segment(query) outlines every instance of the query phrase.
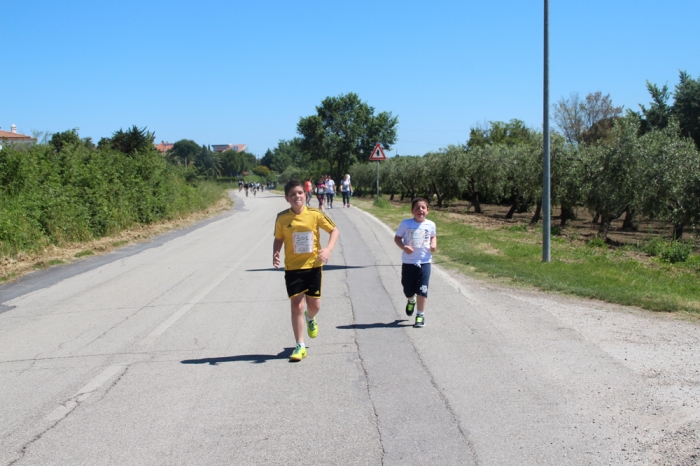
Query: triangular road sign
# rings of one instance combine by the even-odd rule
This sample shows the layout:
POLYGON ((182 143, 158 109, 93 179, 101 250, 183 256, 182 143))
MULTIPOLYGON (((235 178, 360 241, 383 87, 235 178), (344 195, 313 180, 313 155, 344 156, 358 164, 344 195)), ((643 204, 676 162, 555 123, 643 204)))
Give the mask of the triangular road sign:
POLYGON ((382 160, 386 160, 386 157, 382 148, 380 144, 378 142, 375 146, 373 151, 369 159, 371 161, 378 160, 376 161, 382 160))

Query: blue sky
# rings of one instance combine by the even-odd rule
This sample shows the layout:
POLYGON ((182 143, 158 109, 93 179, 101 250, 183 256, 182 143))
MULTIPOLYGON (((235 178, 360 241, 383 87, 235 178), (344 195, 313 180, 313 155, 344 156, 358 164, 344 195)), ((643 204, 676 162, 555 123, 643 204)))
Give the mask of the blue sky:
MULTIPOLYGON (((5 2, 0 20, 0 37, 5 57, 0 75, 3 91, 0 106, 0 127, 7 131, 13 122, 26 135, 33 130, 55 132, 77 127, 81 136, 97 139, 135 124, 155 132, 157 142, 190 138, 201 144, 244 143, 259 157, 280 140, 294 138, 299 117, 311 115, 325 97, 354 92, 378 111, 389 111, 399 118, 398 142, 389 154, 417 155, 467 140, 470 127, 496 120, 523 119, 530 127, 542 127, 542 52, 543 2, 526 0, 458 1, 206 1, 25 1, 5 2)), ((638 103, 649 103, 645 80, 674 88, 680 69, 700 77, 700 2, 696 0, 616 0, 550 0, 550 97, 553 102, 576 91, 582 96, 598 90, 610 94, 615 104, 638 110, 638 103)))

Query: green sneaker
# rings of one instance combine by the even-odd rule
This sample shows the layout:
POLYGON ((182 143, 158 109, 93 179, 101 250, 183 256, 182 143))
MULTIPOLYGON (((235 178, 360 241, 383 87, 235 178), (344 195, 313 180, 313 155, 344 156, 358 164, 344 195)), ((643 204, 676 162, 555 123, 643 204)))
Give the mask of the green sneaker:
POLYGON ((316 321, 316 318, 314 318, 309 321, 308 318, 308 311, 309 310, 305 311, 305 316, 307 320, 307 332, 310 338, 315 338, 318 334, 318 325, 316 321))
POLYGON ((424 317, 424 315, 422 314, 417 314, 415 321, 414 327, 417 328, 421 328, 425 326, 424 317))
POLYGON ((306 348, 299 345, 298 344, 290 357, 290 361, 300 361, 307 356, 307 353, 306 348))
POLYGON ((408 316, 412 316, 414 312, 416 306, 416 302, 414 301, 415 302, 408 301, 405 309, 407 317, 408 316))

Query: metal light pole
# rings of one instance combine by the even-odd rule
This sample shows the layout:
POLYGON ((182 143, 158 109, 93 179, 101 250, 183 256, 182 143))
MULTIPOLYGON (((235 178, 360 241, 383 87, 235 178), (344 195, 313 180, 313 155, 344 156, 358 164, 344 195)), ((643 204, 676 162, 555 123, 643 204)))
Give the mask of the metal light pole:
POLYGON ((551 246, 550 242, 551 230, 551 200, 550 177, 550 141, 549 118, 549 0, 544 0, 544 85, 543 108, 543 185, 542 200, 543 234, 542 262, 550 262, 551 256, 551 246))

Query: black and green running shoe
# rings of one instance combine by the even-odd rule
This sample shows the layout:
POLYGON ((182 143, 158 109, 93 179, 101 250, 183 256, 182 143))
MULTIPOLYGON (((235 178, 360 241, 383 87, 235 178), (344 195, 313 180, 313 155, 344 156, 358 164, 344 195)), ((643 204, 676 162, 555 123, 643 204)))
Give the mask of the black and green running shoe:
POLYGON ((415 300, 414 302, 408 301, 405 309, 406 313, 406 315, 410 317, 411 316, 413 315, 415 308, 416 304, 415 300))
POLYGON ((425 326, 424 315, 422 314, 417 314, 415 321, 414 327, 417 328, 421 328, 425 326))

